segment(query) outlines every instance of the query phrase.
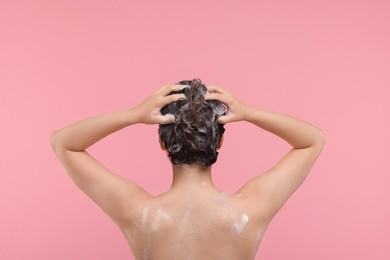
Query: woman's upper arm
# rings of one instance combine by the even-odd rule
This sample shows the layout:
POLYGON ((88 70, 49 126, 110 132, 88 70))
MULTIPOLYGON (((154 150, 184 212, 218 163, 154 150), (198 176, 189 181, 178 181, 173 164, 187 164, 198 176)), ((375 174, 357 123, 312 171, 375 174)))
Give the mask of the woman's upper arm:
POLYGON ((293 148, 284 156, 269 170, 260 175, 255 177, 247 182, 237 193, 245 194, 261 207, 265 214, 271 219, 272 219, 290 197, 303 182, 312 168, 320 153, 323 146, 323 142, 319 142, 307 148, 293 148))
POLYGON ((92 156, 86 151, 73 151, 61 148, 53 148, 58 158, 70 177, 77 186, 101 208, 105 213, 119 225, 123 223, 131 213, 132 207, 135 203, 150 196, 148 193, 136 184, 112 172, 92 156))

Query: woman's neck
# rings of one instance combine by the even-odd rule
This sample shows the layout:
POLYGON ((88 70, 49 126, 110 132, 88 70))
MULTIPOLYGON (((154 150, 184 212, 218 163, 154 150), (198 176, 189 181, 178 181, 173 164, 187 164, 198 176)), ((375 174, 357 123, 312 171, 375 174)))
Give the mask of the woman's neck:
POLYGON ((198 165, 187 165, 189 164, 176 165, 172 164, 173 176, 172 184, 170 189, 181 189, 183 188, 187 190, 192 190, 207 189, 211 188, 216 189, 212 181, 211 172, 211 167, 205 167, 198 165))

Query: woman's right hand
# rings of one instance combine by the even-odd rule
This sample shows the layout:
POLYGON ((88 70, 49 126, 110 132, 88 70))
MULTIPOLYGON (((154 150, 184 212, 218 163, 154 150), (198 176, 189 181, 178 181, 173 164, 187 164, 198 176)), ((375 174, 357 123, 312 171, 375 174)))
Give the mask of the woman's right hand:
POLYGON ((148 97, 143 101, 135 107, 136 112, 137 116, 137 122, 141 123, 150 124, 169 124, 175 122, 175 117, 171 114, 161 115, 161 109, 165 106, 180 99, 186 99, 186 96, 183 94, 174 94, 170 95, 171 92, 181 90, 189 86, 185 85, 179 85, 169 84, 165 85, 157 91, 148 97))
POLYGON ((239 121, 245 120, 245 117, 247 113, 248 107, 247 105, 240 101, 227 91, 216 85, 212 84, 206 86, 209 92, 205 96, 205 100, 217 100, 221 102, 226 105, 228 110, 226 115, 220 116, 217 122, 221 124, 224 124, 239 121))

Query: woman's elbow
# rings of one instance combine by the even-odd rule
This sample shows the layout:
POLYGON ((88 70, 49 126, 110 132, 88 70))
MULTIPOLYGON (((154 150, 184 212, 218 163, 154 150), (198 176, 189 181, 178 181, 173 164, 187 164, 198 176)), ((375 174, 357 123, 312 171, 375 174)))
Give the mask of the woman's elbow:
POLYGON ((58 131, 55 131, 51 134, 50 139, 50 144, 53 150, 55 151, 57 146, 58 146, 58 131))
POLYGON ((326 139, 326 135, 324 131, 322 129, 318 129, 318 131, 315 141, 315 145, 320 148, 321 151, 324 145, 325 145, 326 139))

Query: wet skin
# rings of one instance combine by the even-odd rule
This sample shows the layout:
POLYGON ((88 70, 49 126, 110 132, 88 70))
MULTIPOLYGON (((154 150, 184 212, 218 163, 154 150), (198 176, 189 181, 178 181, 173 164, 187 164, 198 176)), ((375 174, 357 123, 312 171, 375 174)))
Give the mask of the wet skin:
POLYGON ((241 194, 231 195, 205 186, 190 190, 185 193, 175 190, 170 190, 158 196, 149 198, 138 205, 129 219, 128 225, 124 226, 122 229, 137 259, 254 259, 267 225, 267 221, 262 219, 261 215, 241 194))

